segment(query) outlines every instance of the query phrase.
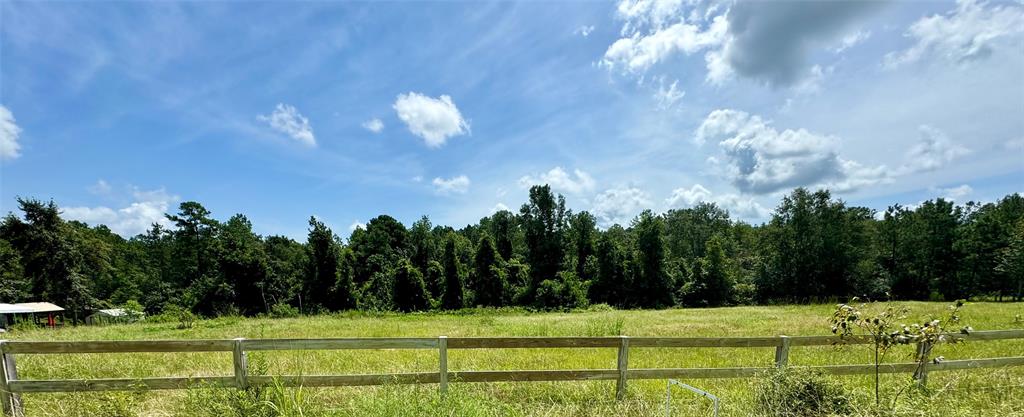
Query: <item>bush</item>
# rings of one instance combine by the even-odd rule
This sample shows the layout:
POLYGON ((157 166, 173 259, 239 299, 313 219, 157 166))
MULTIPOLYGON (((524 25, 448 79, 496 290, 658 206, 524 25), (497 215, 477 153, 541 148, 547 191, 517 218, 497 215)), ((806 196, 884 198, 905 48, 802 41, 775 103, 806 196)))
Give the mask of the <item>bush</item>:
POLYGON ((292 318, 300 316, 299 310, 295 307, 289 304, 285 303, 277 303, 271 307, 270 316, 274 318, 292 318))
POLYGON ((813 371, 790 368, 772 369, 761 377, 755 391, 755 398, 760 415, 786 417, 805 417, 839 415, 848 415, 851 409, 847 394, 842 386, 826 379, 819 373, 813 371))

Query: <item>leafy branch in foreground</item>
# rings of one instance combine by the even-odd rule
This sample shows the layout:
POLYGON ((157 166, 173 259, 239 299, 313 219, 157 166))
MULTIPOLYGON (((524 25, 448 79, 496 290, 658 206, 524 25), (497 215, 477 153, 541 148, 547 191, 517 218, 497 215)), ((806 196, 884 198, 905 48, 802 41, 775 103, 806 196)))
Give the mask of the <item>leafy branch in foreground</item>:
MULTIPOLYGON (((880 404, 881 398, 879 390, 880 369, 886 355, 894 346, 916 344, 918 348, 914 355, 916 366, 912 381, 922 381, 925 376, 925 369, 935 345, 942 343, 962 343, 963 338, 949 332, 949 327, 960 323, 960 312, 965 304, 963 300, 959 300, 950 306, 948 314, 942 318, 932 317, 920 324, 896 324, 906 319, 909 312, 908 307, 888 305, 871 314, 868 303, 852 304, 838 304, 830 320, 832 334, 838 335, 842 341, 860 338, 866 338, 870 343, 874 353, 874 386, 876 405, 880 404)), ((958 332, 964 336, 973 330, 969 327, 961 327, 958 332)), ((905 389, 905 387, 893 397, 893 404, 905 389)), ((935 363, 941 362, 942 358, 937 357, 935 363)), ((850 301, 856 303, 857 297, 850 301)))

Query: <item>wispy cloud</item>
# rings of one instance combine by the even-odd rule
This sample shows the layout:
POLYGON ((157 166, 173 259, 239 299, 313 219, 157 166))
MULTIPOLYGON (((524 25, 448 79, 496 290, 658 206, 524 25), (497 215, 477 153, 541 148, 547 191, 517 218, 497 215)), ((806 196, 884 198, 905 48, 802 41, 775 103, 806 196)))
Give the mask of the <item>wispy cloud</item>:
POLYGON ((16 121, 11 111, 7 107, 0 105, 0 160, 11 160, 21 156, 18 140, 22 129, 16 124, 16 121))
POLYGON ((316 147, 316 142, 313 131, 308 119, 298 112, 298 110, 293 106, 281 103, 277 105, 274 111, 269 115, 259 115, 258 119, 267 123, 270 127, 279 132, 287 135, 291 138, 307 146, 312 147, 316 147))
POLYGON ((442 195, 459 194, 466 194, 471 183, 470 179, 465 175, 461 175, 447 179, 438 177, 433 179, 432 183, 437 193, 442 195))

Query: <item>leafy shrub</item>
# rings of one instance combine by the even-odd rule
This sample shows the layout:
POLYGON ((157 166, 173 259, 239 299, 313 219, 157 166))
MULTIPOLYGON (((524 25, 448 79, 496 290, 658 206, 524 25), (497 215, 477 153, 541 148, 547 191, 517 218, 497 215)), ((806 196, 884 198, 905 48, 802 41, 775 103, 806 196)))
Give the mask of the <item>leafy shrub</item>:
POLYGON ((270 316, 276 318, 292 318, 300 316, 299 310, 295 307, 289 304, 285 303, 277 303, 271 307, 270 316))
POLYGON ((793 368, 772 369, 761 376, 755 390, 755 398, 759 415, 785 417, 806 417, 836 415, 848 415, 851 409, 847 394, 842 386, 826 379, 818 372, 793 368))

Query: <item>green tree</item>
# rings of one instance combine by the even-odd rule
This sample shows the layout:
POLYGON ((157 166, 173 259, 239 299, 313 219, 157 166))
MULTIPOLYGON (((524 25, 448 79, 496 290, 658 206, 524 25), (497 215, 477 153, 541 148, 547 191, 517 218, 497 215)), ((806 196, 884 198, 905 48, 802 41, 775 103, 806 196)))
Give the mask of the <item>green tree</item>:
POLYGON ((431 306, 430 298, 425 285, 422 274, 408 259, 403 259, 399 264, 394 273, 394 302, 396 307, 401 311, 405 312, 427 310, 431 306))
POLYGON ((241 314, 254 315, 258 313, 270 313, 270 304, 266 297, 265 287, 267 283, 269 272, 268 260, 261 238, 253 233, 251 223, 244 215, 238 214, 231 218, 224 224, 220 235, 221 245, 220 267, 225 281, 232 291, 234 298, 228 302, 233 302, 241 314))
POLYGON ((656 216, 649 210, 645 210, 631 223, 636 235, 636 246, 635 250, 638 269, 632 283, 633 296, 639 306, 651 308, 657 308, 672 305, 672 287, 664 268, 665 252, 663 240, 664 225, 660 218, 656 216))
POLYGON ((530 267, 531 281, 526 293, 526 298, 532 298, 532 292, 544 279, 553 279, 561 269, 565 248, 564 236, 566 225, 567 214, 564 197, 560 195, 556 198, 548 185, 530 187, 529 202, 521 207, 520 211, 525 234, 527 253, 526 259, 530 267))
POLYGON ((501 267, 494 247, 489 236, 483 234, 478 243, 473 266, 473 280, 476 305, 493 306, 502 306, 505 298, 506 279, 505 272, 501 267))
POLYGON ((497 251, 503 260, 507 261, 511 260, 514 255, 514 244, 517 225, 515 215, 507 210, 500 210, 491 216, 490 224, 491 228, 491 234, 494 238, 497 251))
POLYGON ((573 269, 577 277, 585 281, 592 278, 591 271, 587 270, 588 264, 593 256, 595 251, 596 218, 587 211, 583 211, 570 217, 569 234, 571 242, 573 253, 571 265, 575 265, 573 269))
POLYGON ((442 307, 449 310, 460 309, 464 307, 464 292, 462 274, 462 267, 457 253, 456 242, 456 236, 451 232, 445 241, 443 259, 443 263, 445 278, 444 292, 442 300, 442 307))
POLYGON ((334 310, 348 309, 354 307, 353 285, 348 274, 341 274, 341 248, 338 239, 328 227, 314 217, 310 217, 309 222, 310 227, 307 242, 307 262, 304 287, 305 303, 304 310, 309 311, 314 311, 319 308, 334 310))

